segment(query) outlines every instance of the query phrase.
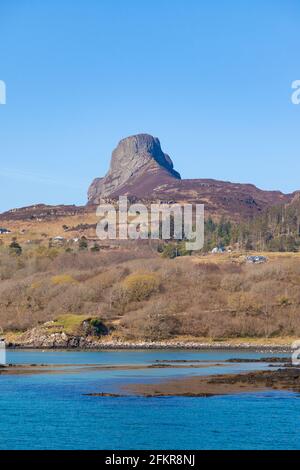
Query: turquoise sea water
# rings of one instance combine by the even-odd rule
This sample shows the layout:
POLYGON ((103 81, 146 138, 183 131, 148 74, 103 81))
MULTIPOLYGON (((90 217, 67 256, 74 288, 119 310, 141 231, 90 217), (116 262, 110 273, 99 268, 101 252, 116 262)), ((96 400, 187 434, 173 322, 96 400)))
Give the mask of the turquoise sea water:
POLYGON ((300 415, 298 395, 286 392, 265 392, 206 398, 167 397, 163 398, 143 398, 130 396, 117 398, 107 397, 90 397, 83 394, 93 392, 119 392, 123 384, 161 380, 167 377, 179 377, 185 375, 228 373, 268 367, 267 363, 221 364, 225 360, 231 357, 249 358, 270 357, 271 353, 235 351, 132 351, 79 352, 53 351, 8 351, 8 363, 62 364, 59 374, 46 371, 42 374, 30 375, 0 375, 0 449, 220 449, 300 449, 299 423, 300 415), (105 370, 83 367, 83 365, 148 365, 160 360, 202 360, 204 368, 170 369, 105 370), (218 361, 217 368, 211 365, 218 361))

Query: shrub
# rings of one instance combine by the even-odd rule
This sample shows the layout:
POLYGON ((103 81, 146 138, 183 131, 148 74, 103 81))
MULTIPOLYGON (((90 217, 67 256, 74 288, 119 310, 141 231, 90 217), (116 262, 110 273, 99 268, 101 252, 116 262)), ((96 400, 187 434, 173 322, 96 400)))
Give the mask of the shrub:
POLYGON ((60 251, 57 248, 51 247, 50 248, 45 246, 39 246, 35 251, 34 256, 35 254, 36 258, 50 258, 48 259, 53 260, 59 255, 60 251))
POLYGON ((91 252, 98 252, 100 251, 100 247, 96 242, 92 248, 91 247, 91 252))
POLYGON ((147 306, 144 310, 140 311, 132 312, 125 316, 122 321, 122 325, 125 330, 124 334, 131 338, 141 338, 146 340, 155 341, 167 339, 178 334, 181 326, 181 322, 176 315, 170 314, 167 305, 161 302, 157 302, 147 306))
POLYGON ((74 278, 71 275, 67 274, 63 274, 61 275, 57 275, 52 277, 51 280, 52 284, 57 285, 68 284, 75 283, 76 282, 74 278))
POLYGON ((84 251, 88 249, 88 243, 86 238, 84 237, 82 237, 79 241, 79 249, 80 251, 84 251))
POLYGON ((291 303, 288 297, 286 296, 282 296, 278 298, 278 301, 279 305, 283 306, 287 306, 291 304, 291 303))
POLYGON ((178 252, 176 246, 172 244, 168 244, 166 245, 165 245, 162 252, 162 256, 165 258, 173 259, 177 257, 178 256, 178 252))
POLYGON ((125 290, 129 301, 140 301, 148 298, 154 293, 158 292, 160 287, 160 280, 157 274, 153 273, 133 273, 126 277, 122 283, 122 286, 125 290))
POLYGON ((0 280, 3 280, 12 278, 18 270, 20 268, 19 261, 16 257, 12 257, 5 253, 1 256, 0 261, 0 280))
POLYGON ((83 327, 87 335, 99 336, 103 335, 107 335, 109 332, 109 328, 98 318, 93 318, 91 319, 85 320, 83 323, 83 327))
POLYGON ((20 255, 22 254, 22 249, 18 242, 15 240, 13 240, 9 247, 10 254, 19 256, 20 255))

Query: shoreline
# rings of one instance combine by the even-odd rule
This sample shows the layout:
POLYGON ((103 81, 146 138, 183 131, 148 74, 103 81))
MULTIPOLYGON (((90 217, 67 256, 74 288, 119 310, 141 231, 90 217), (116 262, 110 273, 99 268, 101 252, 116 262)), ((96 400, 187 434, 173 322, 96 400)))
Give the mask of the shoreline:
MULTIPOLYGON (((0 375, 27 375, 47 373, 47 374, 68 373, 87 371, 131 371, 153 369, 153 368, 158 369, 202 369, 207 367, 203 364, 183 364, 179 365, 158 363, 148 364, 129 364, 121 365, 123 364, 113 365, 81 364, 80 365, 72 364, 40 364, 14 364, 0 365, 0 375)), ((209 367, 218 367, 219 363, 212 362, 209 367)))
MULTIPOLYGON (((231 358, 218 362, 210 360, 189 360, 185 359, 179 360, 157 360, 149 364, 95 364, 91 363, 81 364, 60 364, 48 363, 17 364, 11 363, 4 365, 0 365, 0 375, 14 375, 50 373, 65 373, 87 371, 127 370, 125 371, 133 370, 158 369, 204 369, 208 366, 211 368, 220 366, 224 367, 229 366, 233 363, 260 363, 265 362, 274 367, 278 365, 288 368, 292 368, 292 363, 291 359, 277 356, 265 358, 261 357, 259 359, 231 358)), ((185 380, 191 378, 189 375, 185 380)))
POLYGON ((89 341, 81 337, 78 341, 64 344, 46 344, 43 342, 29 343, 21 343, 7 342, 7 350, 27 349, 30 350, 36 349, 53 350, 74 350, 78 351, 99 350, 99 351, 106 350, 196 350, 247 350, 272 351, 291 352, 292 342, 281 343, 279 342, 249 342, 245 341, 237 342, 226 341, 210 342, 196 342, 174 341, 146 342, 148 341, 132 342, 125 342, 115 341, 107 342, 89 341))

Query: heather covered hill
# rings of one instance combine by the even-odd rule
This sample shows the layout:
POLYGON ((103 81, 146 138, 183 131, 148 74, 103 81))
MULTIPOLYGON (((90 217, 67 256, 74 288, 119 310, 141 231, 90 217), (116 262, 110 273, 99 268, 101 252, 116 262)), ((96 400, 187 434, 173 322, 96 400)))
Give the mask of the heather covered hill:
POLYGON ((12 209, 8 211, 4 212, 0 214, 0 221, 45 221, 43 220, 51 221, 65 217, 84 216, 92 212, 92 207, 81 206, 71 205, 61 205, 53 206, 42 204, 35 204, 35 205, 19 208, 12 209))
POLYGON ((211 217, 215 221, 219 221, 223 218, 233 222, 247 221, 257 218, 275 206, 284 206, 292 203, 299 198, 299 192, 285 194, 279 191, 270 191, 262 190, 251 184, 243 184, 211 179, 181 179, 180 174, 174 169, 171 157, 162 151, 159 140, 147 134, 139 134, 121 140, 116 149, 113 151, 109 170, 105 177, 95 179, 90 186, 88 192, 88 204, 84 206, 67 205, 49 206, 41 204, 8 211, 0 215, 1 226, 6 222, 51 221, 74 217, 81 217, 82 224, 86 224, 96 209, 101 200, 117 203, 119 195, 127 195, 132 202, 142 202, 148 205, 152 202, 204 204, 206 217, 211 217))

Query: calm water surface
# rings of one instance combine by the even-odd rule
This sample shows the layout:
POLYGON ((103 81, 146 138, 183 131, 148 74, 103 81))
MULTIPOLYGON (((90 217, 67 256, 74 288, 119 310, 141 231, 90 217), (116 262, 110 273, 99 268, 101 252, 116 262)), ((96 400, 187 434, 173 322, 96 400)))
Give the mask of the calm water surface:
POLYGON ((162 379, 187 375, 201 375, 269 368, 267 363, 221 364, 225 360, 233 357, 246 358, 268 357, 279 354, 238 351, 113 351, 94 352, 42 351, 19 351, 8 351, 8 363, 63 365, 58 374, 46 372, 36 375, 0 376, 0 449, 181 449, 300 449, 300 439, 298 431, 300 415, 299 398, 296 394, 285 392, 252 393, 222 397, 200 398, 169 397, 163 398, 143 398, 137 397, 103 398, 84 396, 87 392, 119 392, 122 385, 134 382, 158 381, 162 379), (97 370, 82 367, 86 365, 152 365, 156 360, 190 360, 203 361, 204 369, 179 369, 97 370))

